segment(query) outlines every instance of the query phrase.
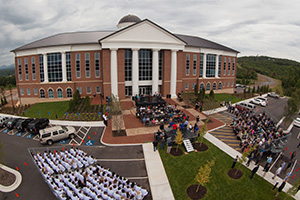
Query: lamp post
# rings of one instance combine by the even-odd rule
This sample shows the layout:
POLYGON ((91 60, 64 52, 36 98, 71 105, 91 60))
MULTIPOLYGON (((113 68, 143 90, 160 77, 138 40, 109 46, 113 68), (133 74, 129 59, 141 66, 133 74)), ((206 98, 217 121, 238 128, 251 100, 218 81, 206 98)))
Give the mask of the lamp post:
POLYGON ((104 96, 103 93, 100 93, 100 97, 101 105, 101 112, 103 115, 103 107, 102 100, 104 96))

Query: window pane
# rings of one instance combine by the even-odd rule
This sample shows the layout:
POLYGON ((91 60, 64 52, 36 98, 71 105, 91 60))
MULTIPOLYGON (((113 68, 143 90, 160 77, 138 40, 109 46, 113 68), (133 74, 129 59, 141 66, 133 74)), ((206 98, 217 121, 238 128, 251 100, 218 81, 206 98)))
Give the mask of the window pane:
POLYGON ((48 74, 49 82, 61 82, 62 80, 62 66, 61 57, 61 53, 50 53, 48 54, 47 55, 47 60, 48 70, 48 74))

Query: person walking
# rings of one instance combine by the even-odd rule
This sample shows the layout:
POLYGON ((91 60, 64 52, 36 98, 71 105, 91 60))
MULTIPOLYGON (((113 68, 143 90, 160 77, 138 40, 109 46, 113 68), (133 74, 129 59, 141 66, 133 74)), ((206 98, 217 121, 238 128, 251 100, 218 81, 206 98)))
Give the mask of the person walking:
POLYGON ((285 182, 281 182, 283 183, 279 186, 278 191, 275 196, 276 198, 278 196, 281 191, 282 191, 286 184, 286 181, 283 181, 285 182))
POLYGON ((249 157, 247 164, 246 162, 246 166, 248 166, 249 168, 250 163, 254 158, 255 157, 255 153, 253 152, 252 151, 250 158, 249 157))
POLYGON ((273 179, 281 173, 283 167, 281 165, 276 171, 274 174, 275 175, 271 178, 273 179))
POLYGON ((279 183, 279 181, 277 181, 273 187, 272 190, 274 190, 277 186, 279 183))
POLYGON ((288 170, 291 166, 293 162, 293 160, 290 160, 285 170, 288 170))
POLYGON ((264 171, 263 169, 264 173, 263 176, 264 178, 266 174, 269 170, 271 166, 271 164, 269 162, 265 167, 264 171))
POLYGON ((267 162, 265 166, 263 171, 265 171, 267 166, 272 162, 272 155, 271 155, 267 158, 267 162))
POLYGON ((153 143, 154 152, 157 150, 158 142, 157 140, 154 140, 153 143))
POLYGON ((250 179, 253 179, 254 175, 255 175, 259 168, 259 164, 258 164, 252 169, 252 173, 250 179))
POLYGON ((291 160, 293 160, 294 159, 296 155, 296 151, 294 151, 291 156, 291 160))
POLYGON ((231 168, 233 169, 235 166, 238 160, 238 155, 237 155, 232 164, 231 168))

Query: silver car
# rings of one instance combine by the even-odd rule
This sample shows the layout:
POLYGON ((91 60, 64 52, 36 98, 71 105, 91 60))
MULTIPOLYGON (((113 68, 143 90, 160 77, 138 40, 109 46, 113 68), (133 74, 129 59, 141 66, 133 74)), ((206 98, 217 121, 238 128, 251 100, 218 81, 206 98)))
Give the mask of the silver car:
POLYGON ((56 127, 52 127, 44 129, 39 131, 40 143, 45 144, 52 145, 53 143, 54 142, 69 138, 73 139, 75 137, 75 133, 76 131, 74 127, 68 126, 54 126, 56 127))

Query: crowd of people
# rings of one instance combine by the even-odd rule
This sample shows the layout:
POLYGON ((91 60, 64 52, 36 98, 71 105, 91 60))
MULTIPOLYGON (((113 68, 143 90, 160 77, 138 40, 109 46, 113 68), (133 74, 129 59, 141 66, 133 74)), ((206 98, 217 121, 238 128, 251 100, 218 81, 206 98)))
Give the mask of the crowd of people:
POLYGON ((159 125, 162 123, 167 124, 171 121, 176 122, 174 123, 179 123, 189 118, 186 116, 184 112, 178 109, 176 105, 159 105, 157 106, 137 107, 136 110, 136 117, 140 119, 143 123, 146 126, 150 126, 159 125))
POLYGON ((125 200, 132 199, 141 200, 148 194, 147 190, 143 189, 135 183, 130 181, 123 177, 116 174, 108 169, 106 169, 98 164, 96 159, 91 156, 87 155, 87 153, 80 149, 71 147, 69 150, 65 149, 60 151, 46 152, 42 153, 38 152, 36 154, 32 153, 34 159, 42 174, 46 181, 53 190, 59 199, 65 200, 69 199, 73 200, 77 200, 81 199, 86 200, 96 199, 113 200, 125 200))
POLYGON ((261 113, 257 115, 254 113, 237 105, 238 106, 229 106, 227 110, 235 115, 234 121, 233 119, 232 125, 233 129, 237 136, 241 141, 241 145, 242 151, 249 149, 250 146, 257 144, 260 148, 262 150, 266 148, 266 146, 270 146, 273 141, 282 137, 286 135, 279 126, 276 126, 276 123, 265 113, 261 113))

